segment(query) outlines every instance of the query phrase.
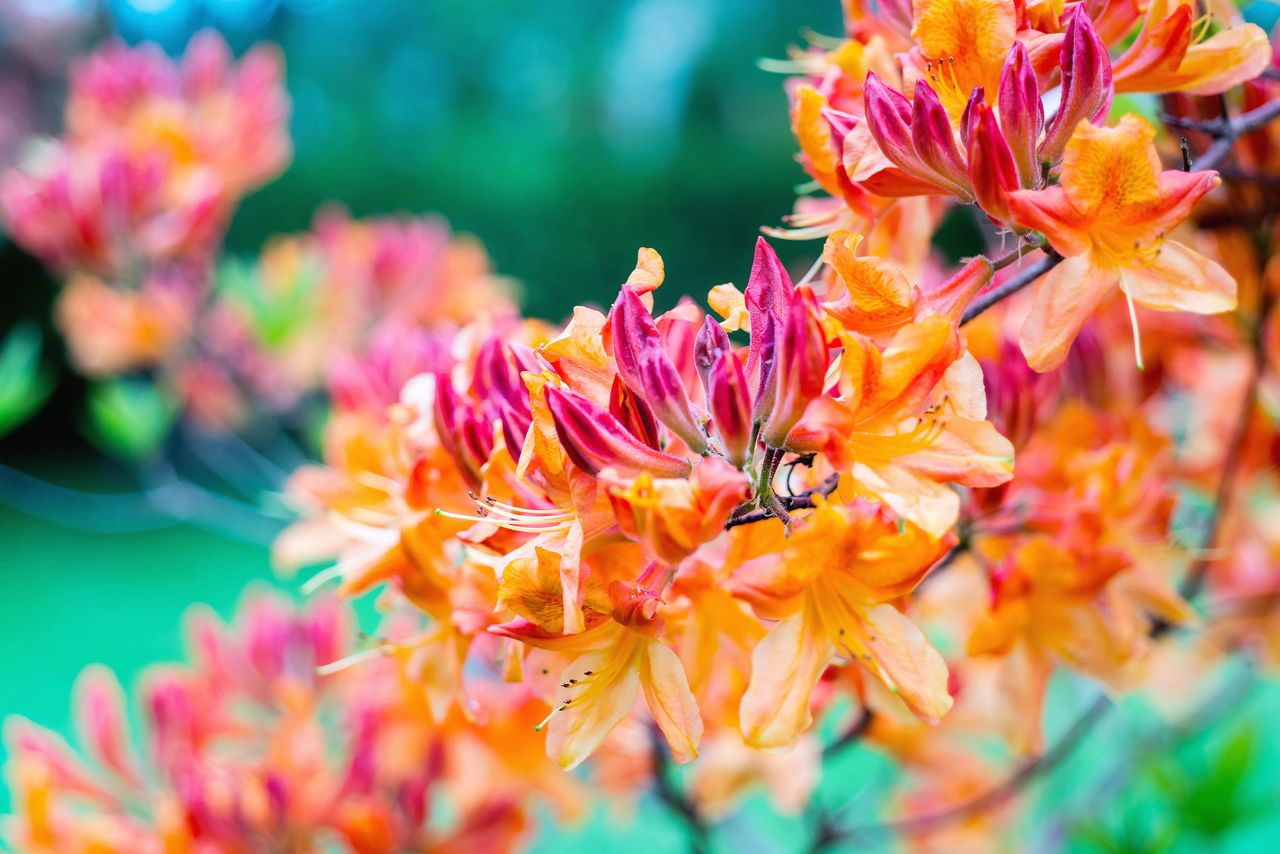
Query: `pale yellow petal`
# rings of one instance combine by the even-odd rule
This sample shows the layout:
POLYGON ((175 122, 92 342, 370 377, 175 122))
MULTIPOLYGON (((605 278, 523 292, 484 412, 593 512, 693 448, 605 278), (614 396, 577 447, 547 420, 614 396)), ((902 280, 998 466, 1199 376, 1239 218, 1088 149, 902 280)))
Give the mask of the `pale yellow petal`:
POLYGON ((690 689, 683 665, 674 652, 658 640, 647 643, 641 674, 641 682, 648 705, 655 721, 666 737, 674 760, 678 763, 688 762, 698 755, 698 747, 703 731, 703 724, 697 702, 690 689))
POLYGON ((743 735, 748 744, 761 748, 780 748, 792 745, 800 733, 811 725, 810 698, 812 690, 834 654, 834 646, 827 637, 812 606, 807 603, 801 612, 776 624, 753 651, 751 681, 740 703, 740 721, 743 735))

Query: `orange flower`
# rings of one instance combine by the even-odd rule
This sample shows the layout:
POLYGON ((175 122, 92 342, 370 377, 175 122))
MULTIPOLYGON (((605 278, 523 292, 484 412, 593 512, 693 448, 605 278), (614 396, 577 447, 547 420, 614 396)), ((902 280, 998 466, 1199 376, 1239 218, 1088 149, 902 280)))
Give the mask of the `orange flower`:
MULTIPOLYGON (((594 752, 617 725, 631 712, 641 688, 656 723, 666 736, 676 762, 686 762, 696 757, 703 724, 680 659, 659 637, 665 626, 658 612, 659 598, 650 590, 635 582, 613 581, 605 598, 591 593, 587 610, 610 609, 612 618, 594 622, 584 633, 562 636, 548 630, 564 618, 556 613, 559 590, 558 572, 541 571, 519 590, 522 603, 540 602, 543 608, 535 613, 543 622, 540 626, 521 620, 491 628, 492 632, 533 646, 574 655, 552 696, 553 709, 538 728, 547 728, 547 754, 566 769, 574 768, 594 752)), ((504 601, 515 604, 511 589, 504 601)))
POLYGON ((835 394, 817 398, 788 437, 788 447, 798 451, 821 451, 836 469, 850 472, 855 490, 878 497, 905 518, 939 537, 956 521, 960 498, 946 483, 993 487, 1008 480, 1012 471, 1013 448, 986 419, 981 372, 971 357, 963 355, 957 330, 953 322, 935 314, 925 314, 914 323, 900 328, 883 348, 861 335, 842 331, 836 333, 843 346, 835 394))
POLYGON ((1255 24, 1245 23, 1227 27, 1206 38, 1212 22, 1211 16, 1193 21, 1196 5, 1193 0, 1150 0, 1143 27, 1133 44, 1113 65, 1113 80, 1117 92, 1143 92, 1164 93, 1180 91, 1201 95, 1219 94, 1260 75, 1271 61, 1271 47, 1265 32, 1255 24))
POLYGON ((1151 308, 1210 314, 1231 310, 1235 305, 1236 281, 1219 265, 1165 235, 1184 220, 1196 202, 1221 182, 1215 172, 1163 171, 1153 143, 1154 130, 1140 117, 1127 114, 1115 128, 1099 128, 1081 121, 1066 147, 1060 185, 1035 191, 1025 190, 1011 193, 1008 202, 1017 222, 1042 233, 1065 259, 1044 277, 1019 337, 1022 349, 1033 369, 1044 372, 1060 365, 1084 322, 1113 287, 1119 286, 1129 300, 1151 308))
POLYGON ((814 515, 788 541, 780 560, 739 572, 734 579, 736 593, 751 602, 763 616, 781 619, 753 651, 751 683, 742 699, 739 713, 746 742, 760 748, 789 746, 811 723, 810 694, 821 675, 836 654, 857 662, 896 691, 911 710, 925 721, 937 721, 951 707, 946 665, 917 627, 892 603, 912 591, 943 551, 945 545, 911 523, 898 524, 872 505, 837 506, 819 499, 814 515))
POLYGON ((917 79, 927 79, 932 83, 953 122, 958 120, 974 87, 982 87, 991 94, 997 91, 1002 67, 1014 41, 1017 24, 1017 11, 1014 0, 916 0, 912 35, 919 47, 909 55, 914 68, 909 67, 905 82, 911 87, 917 79))
POLYGON ((610 492, 619 525, 629 537, 644 544, 649 555, 673 566, 722 533, 723 527, 733 509, 751 494, 744 474, 719 458, 708 457, 697 466, 689 479, 653 478, 645 472, 631 481, 613 479, 607 469, 601 477, 614 484, 610 492))

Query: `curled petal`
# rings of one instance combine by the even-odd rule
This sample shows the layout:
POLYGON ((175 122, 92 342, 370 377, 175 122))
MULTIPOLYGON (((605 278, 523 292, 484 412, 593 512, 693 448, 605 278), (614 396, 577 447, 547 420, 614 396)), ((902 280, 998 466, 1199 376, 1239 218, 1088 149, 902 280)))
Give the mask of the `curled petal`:
POLYGON ((595 475, 608 466, 633 475, 647 472, 664 477, 686 477, 692 468, 688 460, 655 450, 638 440, 609 413, 579 394, 549 386, 543 391, 561 444, 571 460, 586 473, 595 475))

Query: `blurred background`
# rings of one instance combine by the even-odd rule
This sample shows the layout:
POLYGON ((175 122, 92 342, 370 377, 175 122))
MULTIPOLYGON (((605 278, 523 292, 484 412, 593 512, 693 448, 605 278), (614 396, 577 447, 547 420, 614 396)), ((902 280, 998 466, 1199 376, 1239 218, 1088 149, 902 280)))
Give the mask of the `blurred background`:
MULTIPOLYGON (((285 175, 243 202, 229 231, 228 252, 253 256, 270 234, 304 231, 322 203, 340 201, 355 215, 436 211, 482 240, 500 273, 517 279, 525 312, 559 321, 574 304, 606 302, 632 267, 638 246, 656 247, 668 265, 660 305, 726 281, 745 283, 755 235, 787 213, 803 174, 796 164, 780 78, 756 68, 757 58, 782 56, 806 29, 838 34, 841 11, 836 0, 620 0, 613 2, 484 0, 0 0, 0 169, 13 163, 32 134, 57 133, 69 62, 104 38, 157 42, 174 54, 202 27, 219 29, 238 53, 262 39, 280 44, 286 58, 295 156, 285 175)), ((0 708, 68 732, 70 684, 83 665, 101 661, 128 683, 146 663, 180 656, 179 615, 190 602, 205 602, 227 615, 247 583, 272 580, 267 551, 255 539, 149 519, 131 520, 91 495, 129 488, 132 472, 87 437, 86 384, 67 368, 49 320, 55 285, 38 262, 0 238, 0 336, 24 321, 44 329, 50 397, 36 416, 0 442, 0 464, 78 491, 32 493, 11 474, 0 482, 0 708)), ((1211 838, 1230 850, 1253 851, 1280 838, 1273 774, 1280 742, 1263 724, 1280 699, 1254 688, 1194 738, 1173 733, 1142 758, 1134 782, 1069 831, 1080 850, 1130 851, 1196 850, 1211 838)), ((561 852, 598 845, 605 826, 617 843, 679 839, 680 824, 656 806, 642 805, 639 815, 597 814, 588 827, 544 833, 540 847, 561 852)), ((871 754, 853 750, 830 772, 822 790, 838 799, 893 773, 871 754)), ((1052 780, 1045 803, 1078 802, 1102 751, 1088 751, 1052 780)), ((746 819, 739 837, 787 849, 789 823, 761 814, 746 819)), ((1151 713, 1135 708, 1105 729, 1098 744, 1151 731, 1151 713)), ((948 224, 943 247, 957 256, 973 245, 974 225, 962 220, 948 224)), ((778 246, 785 261, 803 269, 820 248, 813 244, 778 246)), ((1250 17, 1269 29, 1279 7, 1266 2, 1251 5, 1250 17)))

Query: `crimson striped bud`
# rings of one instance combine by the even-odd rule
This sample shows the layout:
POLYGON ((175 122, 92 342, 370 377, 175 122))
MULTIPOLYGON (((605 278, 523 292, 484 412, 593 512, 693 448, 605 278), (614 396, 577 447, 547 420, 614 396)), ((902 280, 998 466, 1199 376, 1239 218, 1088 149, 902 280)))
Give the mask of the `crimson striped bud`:
POLYGON ((611 390, 609 411, 632 435, 653 449, 660 449, 658 425, 651 409, 645 401, 629 389, 619 376, 615 376, 611 390))
POLYGON ((700 328, 694 344, 694 359, 696 369, 707 397, 710 398, 710 373, 721 355, 732 350, 727 332, 708 314, 700 328))
POLYGON ((712 425, 727 459, 737 468, 742 468, 751 456, 751 442, 753 427, 751 396, 741 356, 731 351, 726 351, 720 355, 710 371, 707 388, 708 392, 708 403, 712 419, 712 425))
POLYGON ((612 347, 619 374, 628 387, 648 403, 657 419, 683 440, 696 453, 704 453, 707 448, 706 438, 698 419, 694 414, 686 389, 674 364, 664 348, 661 336, 651 315, 634 288, 624 284, 610 314, 612 347))
POLYGON ((810 401, 822 394, 829 359, 826 339, 820 323, 816 301, 811 291, 805 286, 795 292, 791 300, 788 313, 778 331, 773 385, 774 389, 773 402, 761 431, 761 438, 767 447, 783 447, 787 435, 801 417, 810 401))
POLYGON ((1014 43, 1002 70, 997 98, 1001 129, 1013 156, 1021 186, 1025 188, 1034 188, 1040 185, 1042 176, 1039 161, 1036 154, 1037 144, 1044 127, 1044 111, 1036 75, 1025 46, 1020 41, 1014 43))
POLYGON ((921 80, 916 83, 913 100, 911 133, 917 157, 950 190, 963 198, 969 196, 967 171, 964 158, 957 145, 950 119, 935 91, 925 81, 921 80))
POLYGON ((1111 62, 1105 45, 1098 36, 1088 15, 1082 8, 1078 7, 1070 15, 1061 49, 1062 94, 1058 111, 1049 125, 1038 152, 1041 160, 1056 163, 1061 159, 1067 143, 1079 122, 1088 121, 1096 123, 1106 115, 1114 94, 1111 62))
POLYGON ((635 437, 610 413, 588 399, 574 392, 550 386, 543 392, 561 444, 571 461, 588 474, 595 475, 606 468, 613 468, 625 476, 634 476, 646 472, 659 477, 687 477, 693 468, 688 460, 651 448, 635 437))
POLYGON ((969 149, 969 167, 975 198, 980 207, 995 221, 1004 223, 1012 220, 1008 205, 1008 193, 1020 189, 1018 171, 1009 145, 1002 133, 991 108, 984 104, 978 104, 974 111, 973 134, 969 149))

